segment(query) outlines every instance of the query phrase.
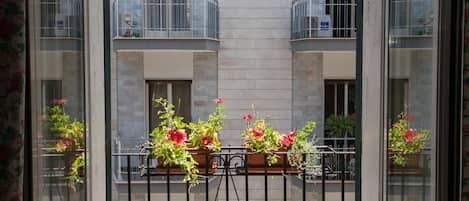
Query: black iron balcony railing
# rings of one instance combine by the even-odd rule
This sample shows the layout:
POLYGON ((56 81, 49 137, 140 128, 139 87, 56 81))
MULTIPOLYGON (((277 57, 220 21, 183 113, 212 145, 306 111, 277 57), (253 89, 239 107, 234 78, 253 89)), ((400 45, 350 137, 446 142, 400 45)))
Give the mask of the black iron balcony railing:
POLYGON ((180 38, 191 38, 218 39, 219 25, 218 0, 116 0, 113 5, 114 13, 114 37, 123 38, 153 38, 157 39, 180 38))
POLYGON ((302 39, 327 38, 355 38, 356 34, 355 11, 357 4, 355 0, 294 0, 292 6, 292 24, 291 39, 295 40, 302 39))
MULTIPOLYGON (((310 185, 321 185, 321 191, 315 190, 320 196, 322 201, 326 201, 326 185, 333 183, 341 189, 337 192, 340 196, 340 200, 345 200, 346 186, 354 182, 355 176, 355 151, 336 151, 330 147, 321 146, 319 153, 312 153, 317 155, 317 158, 315 167, 310 167, 300 172, 296 172, 287 167, 287 160, 283 160, 282 166, 273 171, 266 165, 262 168, 254 170, 248 166, 249 155, 254 154, 245 151, 244 147, 228 147, 223 147, 221 152, 205 154, 207 161, 209 157, 213 157, 217 165, 214 172, 207 167, 199 170, 201 175, 200 183, 198 187, 203 195, 199 196, 197 200, 260 200, 258 199, 252 199, 249 192, 251 184, 259 188, 259 181, 263 186, 263 196, 262 200, 268 200, 272 199, 269 179, 273 176, 278 176, 282 183, 280 188, 282 193, 281 197, 275 197, 275 199, 292 200, 310 200, 307 194, 312 192, 310 185), (288 194, 289 185, 296 185, 297 190, 288 194), (219 178, 215 188, 210 184, 215 178, 219 178), (288 182, 287 177, 295 179, 296 182, 288 182), (254 181, 250 181, 250 177, 262 178, 254 181), (215 193, 210 193, 213 189, 217 189, 215 193), (220 187, 225 189, 220 192, 220 187), (243 192, 238 192, 243 188, 243 192)), ((133 184, 137 183, 137 181, 146 183, 146 200, 151 201, 156 189, 151 188, 153 180, 156 180, 165 186, 166 192, 158 192, 166 195, 161 197, 164 200, 181 200, 181 197, 173 198, 176 193, 171 190, 171 187, 177 179, 182 177, 170 172, 170 168, 157 171, 156 160, 149 157, 147 153, 121 154, 117 153, 113 155, 113 160, 118 161, 121 167, 114 178, 121 178, 121 184, 126 184, 127 201, 132 201, 134 192, 133 184)), ((191 200, 190 182, 186 182, 184 192, 185 196, 185 200, 191 200)), ((287 152, 278 152, 278 154, 286 156, 287 152)), ((308 157, 309 153, 305 153, 303 157, 308 157)), ((275 189, 279 189, 278 185, 275 189)))

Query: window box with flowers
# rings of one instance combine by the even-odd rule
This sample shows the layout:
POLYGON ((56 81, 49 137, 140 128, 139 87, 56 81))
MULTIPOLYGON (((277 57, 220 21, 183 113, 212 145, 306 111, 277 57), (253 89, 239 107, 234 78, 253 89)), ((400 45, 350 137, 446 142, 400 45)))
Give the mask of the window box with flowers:
POLYGON ((84 133, 85 131, 84 126, 80 121, 71 120, 71 118, 65 111, 64 107, 65 103, 65 99, 57 99, 52 101, 52 105, 48 107, 47 114, 40 117, 43 123, 44 132, 52 139, 55 141, 49 145, 52 147, 51 152, 63 154, 64 168, 64 174, 68 180, 68 186, 75 191, 77 184, 84 184, 85 155, 85 138, 84 133))
POLYGON ((389 155, 388 160, 388 164, 390 164, 390 170, 393 171, 399 169, 418 169, 420 165, 420 158, 421 152, 425 149, 426 141, 430 133, 429 130, 422 129, 420 132, 416 129, 410 126, 415 119, 415 115, 403 113, 399 115, 399 118, 396 123, 394 123, 388 132, 388 149, 389 155))
POLYGON ((154 101, 164 109, 158 112, 158 116, 161 120, 159 126, 154 129, 150 135, 152 138, 150 145, 152 148, 151 155, 157 159, 158 163, 157 171, 161 173, 178 174, 184 175, 184 181, 197 181, 200 168, 203 168, 202 174, 212 174, 215 170, 216 166, 211 153, 221 150, 221 144, 218 138, 218 132, 222 130, 224 124, 222 121, 226 108, 223 104, 223 99, 219 98, 215 101, 217 105, 215 113, 210 114, 207 121, 200 120, 196 123, 188 123, 183 122, 183 117, 176 116, 173 105, 164 99, 157 99, 154 101), (186 131, 190 129, 189 139, 186 131))
POLYGON ((243 133, 242 136, 247 154, 247 164, 249 173, 262 173, 266 172, 271 173, 283 173, 285 169, 287 173, 299 173, 303 170, 310 167, 314 167, 317 156, 317 151, 314 145, 315 141, 314 136, 311 140, 309 137, 313 131, 316 125, 314 121, 308 122, 305 127, 297 131, 293 131, 287 134, 281 134, 273 129, 267 120, 255 118, 250 114, 243 117, 246 122, 246 128, 243 133))

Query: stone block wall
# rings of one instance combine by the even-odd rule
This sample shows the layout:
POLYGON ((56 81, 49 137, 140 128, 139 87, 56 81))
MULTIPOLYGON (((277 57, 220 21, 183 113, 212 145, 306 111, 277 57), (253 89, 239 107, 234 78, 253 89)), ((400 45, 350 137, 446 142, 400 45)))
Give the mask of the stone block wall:
POLYGON ((293 128, 302 128, 308 121, 313 120, 317 123, 317 127, 314 133, 319 137, 323 137, 324 109, 324 82, 322 73, 323 69, 323 53, 295 53, 293 61, 293 122, 293 128))
POLYGON ((215 105, 214 101, 218 95, 218 80, 218 66, 217 53, 210 52, 212 53, 194 53, 193 61, 194 67, 194 72, 192 84, 193 95, 192 98, 193 103, 192 114, 193 121, 197 121, 199 119, 207 120, 209 114, 215 111, 215 105))
POLYGON ((240 135, 244 126, 242 116, 252 111, 252 104, 261 116, 270 115, 272 125, 277 129, 284 131, 292 130, 291 114, 292 108, 292 54, 289 43, 290 35, 290 18, 291 0, 258 0, 254 1, 246 0, 219 0, 220 12, 220 34, 219 67, 218 86, 219 96, 224 98, 226 104, 229 109, 225 123, 225 128, 220 136, 224 144, 241 145, 240 135))
MULTIPOLYGON (((146 116, 148 112, 146 108, 145 82, 146 81, 144 61, 145 54, 142 52, 119 52, 114 55, 115 66, 112 71, 112 81, 113 85, 112 92, 112 128, 114 138, 121 142, 121 148, 126 149, 135 149, 136 145, 145 141, 149 137, 146 130, 147 124, 146 116)), ((217 53, 211 52, 197 52, 192 55, 193 61, 193 68, 192 89, 192 113, 193 121, 200 119, 206 120, 209 114, 215 110, 215 104, 213 101, 218 97, 217 93, 218 83, 217 79, 218 75, 217 71, 218 67, 217 57, 217 53)), ((150 68, 158 68, 158 66, 153 66, 150 68)), ((177 78, 171 78, 171 80, 177 80, 177 78)))

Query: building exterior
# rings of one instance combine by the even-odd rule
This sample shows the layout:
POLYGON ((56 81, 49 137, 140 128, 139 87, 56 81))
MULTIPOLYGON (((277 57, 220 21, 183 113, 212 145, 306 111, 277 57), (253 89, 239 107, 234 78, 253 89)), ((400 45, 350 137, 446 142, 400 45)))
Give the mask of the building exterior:
POLYGON ((184 113, 185 118, 194 120, 206 118, 213 108, 211 100, 220 97, 225 99, 228 110, 224 129, 220 136, 224 145, 241 145, 240 133, 244 126, 242 116, 252 112, 253 108, 262 116, 270 116, 272 125, 279 130, 288 131, 301 127, 310 119, 319 123, 316 133, 319 137, 323 137, 323 127, 326 113, 354 114, 354 104, 355 56, 354 49, 356 29, 354 23, 355 2, 333 3, 302 1, 257 1, 253 2, 224 0, 220 1, 136 1, 114 0, 113 81, 116 86, 113 90, 113 133, 120 143, 140 141, 146 138, 151 129, 152 113, 151 107, 153 98, 162 97, 170 98, 176 104, 178 99, 183 97, 184 113), (166 91, 169 85, 173 86, 171 98, 166 91), (159 92, 156 86, 162 87, 163 92, 159 92))

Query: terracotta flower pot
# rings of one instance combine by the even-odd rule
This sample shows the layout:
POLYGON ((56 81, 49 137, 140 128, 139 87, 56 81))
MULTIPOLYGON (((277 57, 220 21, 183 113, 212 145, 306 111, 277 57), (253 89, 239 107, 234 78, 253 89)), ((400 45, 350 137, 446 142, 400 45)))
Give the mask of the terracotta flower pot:
POLYGON ((247 160, 248 172, 251 173, 259 173, 261 174, 266 172, 268 173, 275 174, 279 174, 284 173, 284 163, 285 163, 286 167, 285 168, 286 172, 285 173, 298 173, 300 172, 297 168, 293 168, 290 164, 287 158, 286 153, 287 151, 284 147, 277 152, 286 152, 284 153, 279 153, 277 154, 279 157, 276 163, 269 166, 268 164, 266 165, 267 161, 266 156, 265 154, 257 153, 256 153, 249 149, 246 149, 247 155, 247 160))
MULTIPOLYGON (((197 168, 199 169, 199 173, 202 174, 206 174, 207 166, 208 168, 208 174, 213 174, 215 171, 217 166, 211 151, 205 150, 200 150, 196 148, 187 148, 187 149, 191 154, 194 160, 198 163, 197 168), (207 158, 208 156, 208 160, 206 160, 207 158)), ((168 167, 164 167, 164 158, 158 158, 157 161, 158 161, 157 172, 160 174, 164 174, 168 173, 168 167)), ((181 168, 175 165, 171 165, 169 168, 169 174, 183 174, 181 168)))
POLYGON ((390 174, 417 174, 421 173, 422 169, 420 165, 420 158, 421 158, 420 154, 410 154, 406 156, 407 160, 405 166, 403 166, 396 164, 392 158, 395 153, 393 152, 389 152, 387 160, 388 160, 388 169, 390 174))

